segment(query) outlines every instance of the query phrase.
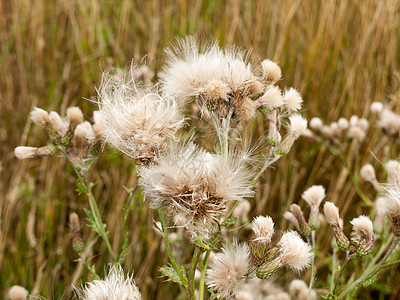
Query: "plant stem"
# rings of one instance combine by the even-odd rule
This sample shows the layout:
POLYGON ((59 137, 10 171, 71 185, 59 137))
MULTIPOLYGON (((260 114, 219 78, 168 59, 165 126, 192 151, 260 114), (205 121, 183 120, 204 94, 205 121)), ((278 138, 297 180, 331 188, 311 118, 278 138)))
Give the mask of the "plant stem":
POLYGON ((205 277, 208 261, 211 251, 212 250, 207 250, 205 256, 203 263, 201 267, 201 276, 199 286, 199 300, 203 300, 204 298, 205 277))
POLYGON ((315 240, 315 231, 314 229, 311 233, 311 237, 313 253, 312 264, 312 271, 309 285, 308 300, 310 300, 311 293, 313 286, 314 279, 316 274, 315 261, 315 255, 316 251, 315 246, 316 245, 315 240))
POLYGON ((346 252, 346 256, 344 261, 341 267, 338 277, 337 277, 333 291, 333 296, 335 296, 336 290, 340 279, 342 274, 343 274, 343 271, 346 266, 348 262, 351 257, 348 249, 346 252))
MULTIPOLYGON (((264 165, 258 173, 253 179, 251 182, 251 185, 254 185, 259 177, 264 173, 267 168, 277 161, 278 161, 281 156, 280 155, 276 155, 270 160, 266 159, 264 165)), ((272 151, 271 152, 272 154, 272 151)))
POLYGON ((367 269, 364 273, 364 274, 360 276, 360 278, 355 281, 351 284, 340 294, 338 298, 341 299, 343 298, 357 287, 367 280, 373 276, 383 268, 382 265, 389 257, 392 253, 396 247, 400 240, 400 237, 395 237, 389 249, 385 255, 380 261, 378 264, 372 267, 372 270, 367 269))
POLYGON ((332 271, 330 287, 330 294, 332 294, 335 286, 335 279, 334 279, 336 274, 336 270, 337 266, 336 267, 337 253, 336 255, 337 251, 336 249, 333 249, 332 258, 332 271))
POLYGON ((159 214, 163 232, 163 237, 165 246, 170 262, 172 266, 175 270, 180 278, 182 282, 186 282, 185 276, 183 275, 174 258, 169 242, 168 237, 168 233, 166 225, 165 215, 163 209, 159 207, 158 211, 158 215, 159 214))
POLYGON ((192 259, 191 267, 190 267, 188 279, 189 289, 190 294, 189 299, 194 299, 195 297, 195 280, 194 282, 195 272, 201 253, 200 248, 201 247, 195 246, 195 250, 192 259))
POLYGON ((71 165, 75 172, 81 184, 84 185, 89 201, 89 203, 94 221, 97 228, 99 230, 100 236, 104 241, 106 245, 108 251, 111 256, 113 261, 115 262, 116 258, 115 256, 108 238, 108 236, 103 223, 101 217, 95 198, 92 192, 92 186, 88 179, 86 170, 80 171, 76 166, 67 152, 60 146, 60 151, 71 165))

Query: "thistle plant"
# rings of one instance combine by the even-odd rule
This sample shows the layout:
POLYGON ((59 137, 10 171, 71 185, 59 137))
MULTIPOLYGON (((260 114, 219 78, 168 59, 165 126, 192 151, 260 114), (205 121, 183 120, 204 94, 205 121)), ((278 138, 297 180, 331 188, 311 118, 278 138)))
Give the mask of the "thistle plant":
MULTIPOLYGON (((159 82, 150 83, 147 66, 132 65, 125 70, 118 69, 105 72, 97 92, 96 103, 99 109, 93 113, 93 124, 85 120, 80 108, 69 108, 64 118, 57 113, 35 108, 31 114, 32 121, 45 129, 49 136, 49 144, 38 148, 22 146, 15 149, 15 154, 19 159, 58 155, 65 157, 76 173, 78 192, 88 195, 90 210, 85 210, 88 224, 96 235, 101 238, 108 252, 112 266, 103 281, 98 274, 98 270, 83 253, 89 243, 82 236, 78 210, 69 216, 72 245, 94 280, 78 292, 81 299, 142 299, 131 275, 125 277, 121 265, 127 250, 127 233, 121 245, 111 246, 108 230, 92 191, 93 183, 89 181, 88 171, 106 145, 119 150, 135 161, 139 184, 129 190, 130 202, 139 186, 148 208, 158 211, 153 225, 161 237, 169 262, 158 269, 166 280, 179 284, 181 299, 226 299, 240 296, 240 287, 255 276, 264 283, 287 268, 298 273, 312 266, 310 282, 292 281, 288 293, 280 291, 281 298, 317 299, 314 284, 316 273, 316 233, 321 227, 320 205, 325 197, 325 187, 315 184, 303 192, 302 199, 309 205, 309 213, 305 213, 298 204, 293 203, 283 217, 290 221, 296 231, 280 228, 280 235, 271 216, 257 216, 249 223, 250 201, 255 195, 255 185, 262 174, 281 158, 287 155, 296 141, 303 135, 325 144, 334 152, 342 148, 341 141, 350 139, 358 150, 370 126, 366 119, 353 116, 348 120, 343 118, 327 126, 318 118, 311 119, 310 126, 314 131, 307 129, 307 120, 300 114, 303 101, 299 92, 293 88, 283 90, 277 85, 283 74, 277 63, 265 59, 257 66, 251 63, 250 53, 235 47, 220 48, 218 43, 202 44, 192 37, 177 40, 175 45, 166 50, 166 61, 158 76, 159 82), (188 107, 193 104, 197 106, 202 120, 215 135, 212 145, 201 143, 194 127, 189 134, 187 128, 192 119, 187 115, 188 107), (243 139, 250 140, 242 129, 260 113, 268 125, 268 130, 258 143, 257 149, 243 146, 243 139), (251 235, 239 240, 227 233, 238 220, 253 231, 251 235), (175 249, 184 249, 189 255, 182 255, 175 249)), ((375 240, 372 223, 368 216, 359 216, 351 221, 353 228, 349 239, 345 234, 339 216, 338 208, 332 202, 324 202, 324 213, 333 231, 337 246, 347 254, 336 281, 331 287, 328 297, 334 297, 344 268, 351 257, 366 257, 373 251, 375 240)), ((398 174, 387 179, 396 186, 386 186, 378 183, 373 167, 368 165, 361 168, 363 178, 372 183, 379 192, 384 191, 385 207, 393 222, 393 244, 382 260, 372 262, 368 272, 343 290, 340 297, 348 294, 350 288, 377 272, 393 250, 400 234, 398 174)), ((387 167, 397 174, 397 165, 392 164, 387 167)), ((122 221, 125 225, 130 214, 127 210, 122 221)), ((235 230, 243 230, 237 224, 235 230)))

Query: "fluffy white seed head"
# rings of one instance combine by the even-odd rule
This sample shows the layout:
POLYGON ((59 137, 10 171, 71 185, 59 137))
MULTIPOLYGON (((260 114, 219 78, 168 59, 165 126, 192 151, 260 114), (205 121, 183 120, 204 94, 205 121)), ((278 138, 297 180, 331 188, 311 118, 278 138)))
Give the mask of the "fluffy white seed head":
POLYGON ((15 285, 11 287, 11 288, 8 292, 8 298, 11 300, 26 300, 28 296, 28 292, 24 287, 16 285, 15 285))
POLYGON ((275 109, 280 107, 284 104, 282 94, 280 89, 276 86, 272 86, 268 87, 263 96, 258 99, 257 102, 259 107, 265 107, 271 109, 275 109))
POLYGON ((385 192, 383 196, 385 199, 385 212, 392 217, 395 217, 400 216, 400 185, 396 184, 392 184, 384 187, 385 192))
POLYGON ((30 114, 31 121, 43 127, 47 127, 50 126, 50 121, 48 112, 40 108, 36 107, 34 107, 34 108, 30 114))
POLYGON ((370 164, 365 164, 360 170, 360 176, 365 180, 369 182, 375 182, 376 180, 376 176, 374 167, 370 164))
POLYGON ((396 183, 400 183, 400 162, 396 160, 389 160, 389 161, 385 163, 385 167, 387 174, 387 183, 391 184, 396 183))
POLYGON ((320 131, 324 136, 329 137, 333 137, 335 134, 333 130, 330 126, 326 125, 323 125, 320 129, 320 131))
POLYGON ((331 202, 325 202, 323 209, 326 217, 329 224, 333 224, 336 225, 340 224, 339 217, 339 211, 337 207, 331 202))
POLYGON ((26 159, 35 157, 37 153, 37 149, 39 149, 35 147, 19 146, 15 148, 14 152, 15 156, 19 159, 26 159))
POLYGON ((79 299, 84 300, 101 300, 105 299, 110 300, 141 300, 142 298, 138 288, 135 284, 131 275, 125 276, 121 266, 117 266, 113 266, 104 280, 95 280, 86 284, 82 290, 78 291, 79 299))
POLYGON ((68 119, 71 126, 76 127, 76 126, 84 121, 84 117, 82 112, 80 108, 78 107, 71 107, 67 109, 67 119, 68 119))
POLYGON ((369 123, 367 119, 363 118, 360 118, 357 123, 357 126, 361 128, 362 130, 367 131, 369 127, 369 123))
POLYGON ((400 131, 400 116, 389 109, 385 107, 379 117, 379 119, 377 125, 378 127, 384 129, 387 134, 398 136, 400 131))
POLYGON ((331 129, 334 135, 340 135, 341 131, 341 130, 337 122, 332 122, 329 126, 331 129))
POLYGON ((87 144, 89 145, 93 143, 95 139, 95 134, 93 130, 92 125, 87 121, 85 121, 77 126, 74 132, 74 141, 78 142, 80 145, 87 144))
POLYGON ((338 123, 338 125, 341 130, 345 130, 349 128, 349 121, 345 118, 340 118, 337 123, 338 123))
POLYGON ((291 89, 285 91, 283 97, 284 107, 291 111, 298 111, 300 110, 302 106, 303 100, 299 92, 293 88, 289 88, 291 89))
POLYGON ((314 185, 309 188, 302 194, 302 198, 311 206, 315 206, 319 207, 319 206, 321 202, 325 197, 325 189, 323 186, 319 185, 314 185))
POLYGON ((309 289, 307 288, 302 290, 301 290, 298 296, 297 300, 318 300, 318 296, 316 292, 313 290, 312 289, 309 295, 309 289))
POLYGON ((157 163, 141 167, 138 171, 140 175, 139 183, 143 188, 143 192, 151 207, 156 209, 162 205, 175 215, 180 215, 186 220, 185 225, 192 233, 198 232, 204 235, 210 232, 214 219, 224 213, 227 203, 231 201, 240 201, 245 198, 253 195, 250 183, 252 175, 246 164, 246 158, 230 153, 226 158, 216 154, 207 153, 190 142, 182 145, 172 145, 164 155, 159 157, 157 163))
POLYGON ((348 137, 352 139, 354 139, 360 141, 364 140, 366 134, 364 130, 358 126, 351 126, 348 131, 348 137))
POLYGON ((266 217, 262 216, 257 216, 259 217, 255 217, 251 223, 251 227, 253 231, 254 235, 254 241, 260 242, 261 243, 269 243, 271 240, 274 233, 274 223, 271 217, 267 216, 266 217))
POLYGON ((56 131, 58 135, 63 136, 67 130, 69 123, 62 119, 58 113, 54 111, 51 111, 49 114, 49 120, 51 125, 56 131))
POLYGON ((307 128, 307 120, 300 115, 299 114, 295 114, 289 117, 290 124, 289 125, 289 134, 293 136, 297 139, 307 128))
POLYGON ((297 299, 302 290, 307 290, 308 292, 308 287, 306 283, 302 280, 296 279, 294 281, 293 279, 289 285, 289 293, 292 298, 293 299, 297 299))
POLYGON ((228 95, 230 91, 229 87, 226 83, 221 80, 217 79, 214 79, 205 84, 204 91, 207 96, 213 99, 223 99, 227 101, 228 101, 228 95))
POLYGON ((370 111, 375 114, 379 114, 383 111, 384 107, 382 103, 380 102, 373 102, 370 107, 370 111))
POLYGON ((155 159, 159 153, 164 150, 169 140, 176 140, 177 131, 184 125, 184 120, 175 100, 166 96, 160 96, 154 87, 147 87, 141 86, 136 77, 132 76, 132 72, 127 71, 122 80, 114 80, 112 74, 108 73, 104 74, 101 85, 98 91, 99 107, 98 116, 102 121, 103 128, 102 135, 106 142, 133 158, 143 163, 147 163, 155 159))
POLYGON ((261 62, 264 79, 268 84, 273 84, 279 80, 282 76, 281 68, 280 68, 278 64, 270 60, 266 59, 261 62))
POLYGON ((243 280, 245 275, 248 273, 250 266, 250 253, 247 244, 237 244, 236 242, 225 247, 222 252, 216 254, 207 272, 206 281, 208 286, 214 290, 221 293, 222 296, 228 298, 235 294, 238 284, 243 280))
POLYGON ((281 239, 278 244, 280 253, 280 261, 291 268, 296 271, 301 271, 311 265, 311 260, 313 256, 310 245, 304 242, 297 232, 293 231, 288 231, 283 234, 281 239))
POLYGON ((359 119, 359 117, 355 115, 352 115, 349 120, 349 125, 352 126, 357 126, 359 119))
POLYGON ((322 128, 323 124, 322 120, 321 119, 317 117, 313 117, 310 121, 309 124, 310 128, 314 130, 320 130, 322 128))
POLYGON ((353 231, 351 235, 353 239, 353 236, 357 237, 365 235, 366 236, 373 234, 373 225, 369 217, 364 215, 362 215, 356 218, 349 222, 353 225, 353 231))

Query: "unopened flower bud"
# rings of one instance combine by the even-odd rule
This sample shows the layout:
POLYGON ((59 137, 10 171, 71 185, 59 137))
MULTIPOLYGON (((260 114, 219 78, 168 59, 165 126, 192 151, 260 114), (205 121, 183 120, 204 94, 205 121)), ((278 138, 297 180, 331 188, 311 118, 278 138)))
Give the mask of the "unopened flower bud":
POLYGON ((80 252, 84 249, 84 245, 81 234, 80 229, 79 216, 75 213, 71 213, 69 217, 70 227, 72 238, 72 245, 74 250, 79 253, 80 252))
POLYGON ((299 226, 299 232, 304 236, 310 236, 311 232, 311 228, 310 227, 306 221, 304 217, 303 213, 300 207, 296 204, 292 204, 290 207, 290 209, 291 213, 295 216, 298 222, 299 226))
POLYGON ((341 250, 345 251, 349 249, 350 243, 348 239, 344 233, 340 224, 339 213, 338 208, 331 202, 325 202, 324 207, 323 209, 328 222, 332 229, 338 246, 341 250))
POLYGON ((375 239, 375 235, 373 232, 373 226, 371 220, 366 216, 361 216, 356 218, 355 218, 350 222, 353 226, 353 230, 351 234, 351 243, 354 247, 357 255, 361 257, 367 256, 372 250, 374 245, 375 239))

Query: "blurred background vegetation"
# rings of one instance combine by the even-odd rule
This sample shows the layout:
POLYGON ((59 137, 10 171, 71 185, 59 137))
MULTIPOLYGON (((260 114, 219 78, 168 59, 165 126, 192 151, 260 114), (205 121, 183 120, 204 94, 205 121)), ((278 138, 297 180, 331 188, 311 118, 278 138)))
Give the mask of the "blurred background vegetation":
MULTIPOLYGON (((399 74, 400 52, 400 0, 274 1, 257 0, 161 1, 99 1, 1 0, 0 5, 0 104, 1 116, 0 139, 1 163, 0 198, 0 297, 4 297, 8 288, 17 283, 48 299, 71 298, 71 286, 91 278, 86 269, 75 261, 78 257, 72 249, 68 223, 68 213, 77 212, 84 223, 83 208, 88 207, 86 196, 77 196, 74 174, 64 161, 55 157, 18 161, 12 153, 17 145, 40 146, 46 144, 46 133, 29 121, 28 114, 34 106, 62 112, 69 106, 78 105, 89 118, 96 107, 89 99, 94 95, 103 70, 113 66, 124 66, 134 59, 139 60, 145 56, 150 67, 157 72, 164 59, 163 49, 171 44, 176 37, 194 33, 207 40, 218 39, 221 45, 235 44, 243 48, 251 48, 255 59, 267 58, 279 62, 284 75, 281 85, 299 88, 305 102, 304 115, 308 118, 317 116, 328 122, 353 115, 364 116, 371 101, 384 101, 396 110, 400 105, 399 74)), ((288 157, 282 159, 258 181, 256 200, 251 198, 252 208, 250 215, 270 214, 282 230, 287 226, 282 217, 283 211, 292 203, 298 201, 303 190, 313 184, 323 184, 327 189, 328 199, 336 203, 347 220, 358 214, 371 212, 359 198, 345 168, 337 157, 331 155, 327 149, 305 138, 300 138, 288 157)), ((161 239, 153 229, 153 212, 148 209, 138 192, 129 219, 129 247, 123 269, 135 272, 135 279, 145 299, 174 299, 175 287, 161 279, 158 267, 166 262, 161 239)), ((122 237, 120 221, 127 195, 123 187, 133 187, 136 183, 135 165, 128 158, 115 151, 106 150, 91 172, 97 197, 114 246, 118 245, 122 237)), ((377 299, 391 293, 390 300, 400 297, 398 268, 393 268, 377 278, 379 283, 365 289, 362 299, 377 299)), ((331 231, 324 226, 318 238, 319 250, 317 288, 323 288, 329 274, 324 259, 330 252, 331 231)), ((379 131, 372 129, 359 154, 359 163, 374 162, 371 151, 379 157, 383 151, 379 131)), ((107 261, 103 243, 92 243, 86 251, 99 272, 103 275, 107 261)), ((262 134, 265 125, 261 116, 248 126, 255 136, 262 134)), ((84 240, 94 240, 88 227, 82 226, 84 240)), ((361 187, 366 194, 373 195, 372 187, 362 183, 361 187)), ((363 267, 359 259, 352 267, 363 267)), ((394 151, 391 158, 396 159, 399 152, 394 151)), ((301 276, 309 278, 309 272, 301 276)))

